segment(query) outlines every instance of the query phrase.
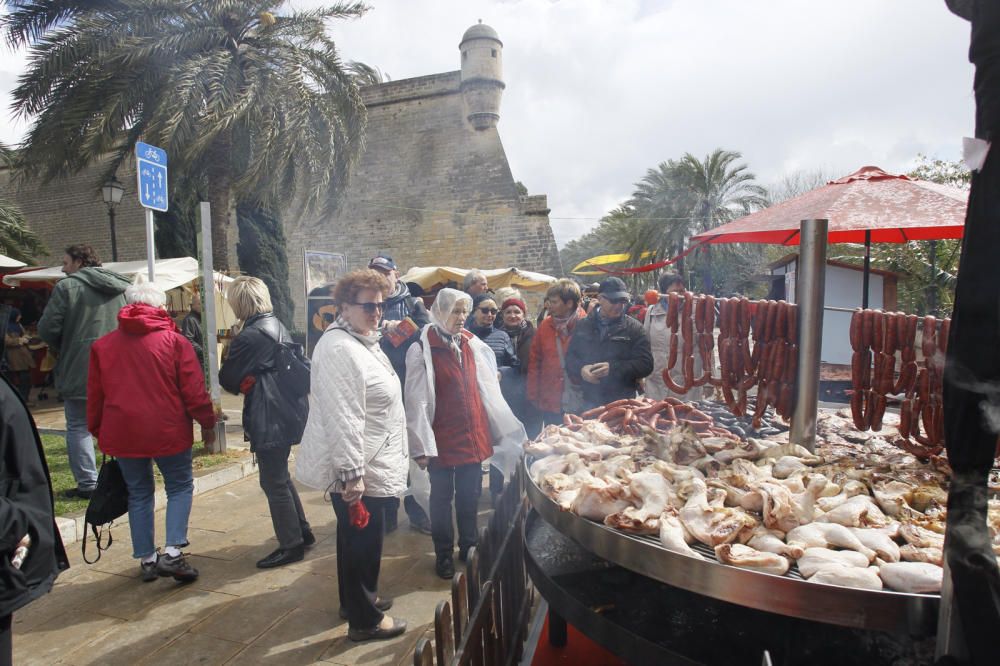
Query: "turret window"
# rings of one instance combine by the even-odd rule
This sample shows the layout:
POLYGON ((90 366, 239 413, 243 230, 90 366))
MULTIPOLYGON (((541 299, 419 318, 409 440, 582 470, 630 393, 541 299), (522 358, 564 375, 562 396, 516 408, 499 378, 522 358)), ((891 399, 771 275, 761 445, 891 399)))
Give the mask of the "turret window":
POLYGON ((494 58, 498 57, 497 56, 497 50, 495 49, 491 49, 491 56, 494 58))
POLYGON ((464 51, 463 50, 462 55, 463 60, 467 60, 468 52, 469 51, 464 51))

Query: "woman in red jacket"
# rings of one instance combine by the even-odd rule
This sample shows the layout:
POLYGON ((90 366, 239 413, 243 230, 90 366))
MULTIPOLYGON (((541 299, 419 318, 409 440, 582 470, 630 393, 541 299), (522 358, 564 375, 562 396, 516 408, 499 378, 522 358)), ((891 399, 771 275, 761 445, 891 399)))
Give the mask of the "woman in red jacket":
POLYGON ((206 447, 214 441, 215 416, 210 397, 205 390, 203 374, 191 343, 180 333, 164 307, 167 297, 155 283, 131 285, 125 292, 127 305, 118 312, 119 328, 96 341, 91 349, 88 383, 88 426, 104 454, 117 457, 129 492, 128 510, 134 557, 140 560, 140 576, 144 582, 167 576, 183 582, 195 580, 199 572, 188 564, 179 549, 188 545, 187 530, 193 495, 192 456, 192 419, 198 421, 206 447), (154 497, 153 460, 163 476, 167 499, 165 552, 160 555, 154 545, 154 497))
POLYGON ((580 308, 581 293, 579 286, 573 280, 561 279, 547 290, 545 302, 549 315, 539 325, 530 349, 530 355, 527 361, 526 398, 541 412, 543 424, 561 424, 565 412, 578 413, 582 406, 582 395, 579 387, 566 377, 564 360, 576 323, 586 316, 580 308))

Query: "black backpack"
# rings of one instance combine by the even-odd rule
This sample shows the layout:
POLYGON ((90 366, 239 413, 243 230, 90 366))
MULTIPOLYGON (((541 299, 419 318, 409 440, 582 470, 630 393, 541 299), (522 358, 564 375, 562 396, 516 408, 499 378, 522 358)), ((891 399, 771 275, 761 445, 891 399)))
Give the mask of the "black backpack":
POLYGON ((299 398, 310 394, 311 370, 311 362, 304 352, 302 345, 291 342, 276 342, 276 349, 274 357, 274 366, 272 370, 278 387, 281 392, 292 398, 299 398))
POLYGON ((114 541, 111 532, 113 521, 126 513, 128 509, 128 490, 117 459, 113 457, 109 459, 105 456, 99 471, 97 483, 86 509, 82 550, 83 560, 89 564, 96 563, 100 559, 102 552, 110 547, 114 541), (96 540, 97 557, 92 561, 87 558, 87 530, 88 526, 96 540))

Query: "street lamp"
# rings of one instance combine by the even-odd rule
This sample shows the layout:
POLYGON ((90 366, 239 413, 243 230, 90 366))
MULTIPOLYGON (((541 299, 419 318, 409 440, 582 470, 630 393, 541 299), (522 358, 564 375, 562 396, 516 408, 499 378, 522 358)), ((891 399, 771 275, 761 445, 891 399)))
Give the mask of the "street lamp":
POLYGON ((111 238, 112 260, 117 262, 118 260, 115 221, 115 208, 121 201, 124 190, 122 183, 113 175, 101 188, 103 201, 107 205, 110 225, 111 238))

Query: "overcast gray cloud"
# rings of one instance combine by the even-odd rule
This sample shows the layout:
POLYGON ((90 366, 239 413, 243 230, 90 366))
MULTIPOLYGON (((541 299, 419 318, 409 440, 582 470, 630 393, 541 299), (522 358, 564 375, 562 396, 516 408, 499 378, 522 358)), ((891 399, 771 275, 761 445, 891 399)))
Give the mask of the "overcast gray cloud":
MULTIPOLYGON (((761 181, 769 184, 800 168, 844 175, 865 164, 875 164, 891 171, 906 171, 918 153, 957 160, 962 136, 971 135, 973 125, 972 68, 967 60, 969 25, 948 11, 943 0, 841 0, 830 2, 776 0, 368 0, 373 9, 361 20, 332 24, 332 32, 345 58, 366 62, 397 79, 459 69, 458 43, 465 29, 480 19, 496 29, 504 43, 505 91, 499 128, 514 175, 534 193, 547 193, 559 245, 588 231, 605 212, 626 198, 647 168, 689 152, 701 157, 717 147, 738 150, 761 181)), ((5 95, 24 60, 6 57, 0 65, 0 85, 5 95)), ((6 127, 0 137, 9 141, 24 129, 6 127)), ((295 0, 297 8, 323 4, 312 0, 295 0)))

